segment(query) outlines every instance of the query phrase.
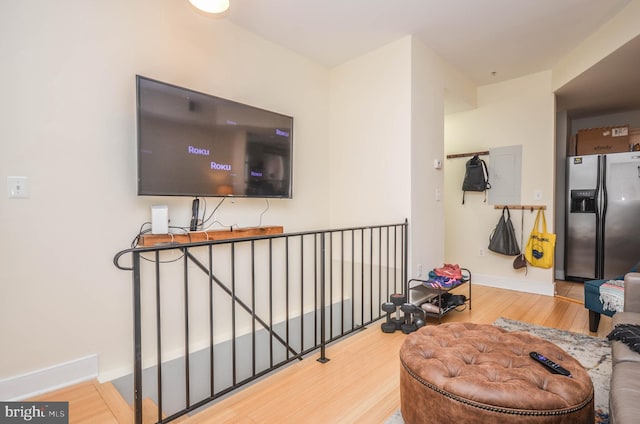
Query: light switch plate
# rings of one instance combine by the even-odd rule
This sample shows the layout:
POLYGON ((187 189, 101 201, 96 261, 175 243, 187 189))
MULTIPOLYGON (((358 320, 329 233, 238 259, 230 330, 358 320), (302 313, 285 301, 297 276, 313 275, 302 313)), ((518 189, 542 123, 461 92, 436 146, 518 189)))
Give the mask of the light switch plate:
POLYGON ((29 198, 29 189, 28 178, 24 176, 7 176, 8 186, 8 192, 9 198, 29 198))

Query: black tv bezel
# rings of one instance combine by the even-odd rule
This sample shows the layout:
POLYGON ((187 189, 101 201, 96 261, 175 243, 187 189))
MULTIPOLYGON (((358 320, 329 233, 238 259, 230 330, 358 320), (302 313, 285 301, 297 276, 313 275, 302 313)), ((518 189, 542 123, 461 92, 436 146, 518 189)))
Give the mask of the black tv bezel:
POLYGON ((267 199, 293 199, 293 136, 295 119, 292 116, 221 97, 163 81, 137 74, 136 77, 136 151, 137 159, 136 180, 137 196, 183 197, 204 198, 210 197, 215 198, 244 198, 267 199), (180 193, 166 192, 161 191, 157 192, 141 192, 140 181, 141 157, 140 153, 141 149, 141 130, 140 126, 141 118, 140 95, 140 80, 144 80, 163 85, 180 90, 186 93, 191 93, 211 98, 225 103, 255 110, 290 119, 291 121, 291 132, 289 136, 288 190, 288 194, 284 195, 252 194, 220 194, 189 192, 185 191, 180 193))

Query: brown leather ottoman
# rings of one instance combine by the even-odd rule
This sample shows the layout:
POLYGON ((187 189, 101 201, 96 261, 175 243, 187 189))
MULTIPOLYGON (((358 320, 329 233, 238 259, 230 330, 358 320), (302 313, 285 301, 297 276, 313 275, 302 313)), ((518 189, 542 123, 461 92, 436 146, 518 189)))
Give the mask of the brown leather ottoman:
POLYGON ((589 376, 580 363, 554 344, 524 332, 510 332, 494 326, 468 323, 448 323, 424 327, 408 336, 400 349, 401 370, 400 385, 402 416, 407 424, 439 423, 594 423, 593 385, 589 376), (537 351, 570 371, 573 378, 551 373, 528 356, 530 351, 537 351))

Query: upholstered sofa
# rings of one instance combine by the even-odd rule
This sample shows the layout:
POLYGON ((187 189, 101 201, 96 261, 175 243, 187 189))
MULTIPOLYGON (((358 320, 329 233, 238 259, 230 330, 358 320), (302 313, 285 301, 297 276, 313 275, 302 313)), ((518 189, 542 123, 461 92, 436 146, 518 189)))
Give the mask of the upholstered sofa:
MULTIPOLYGON (((610 385, 610 423, 615 424, 628 424, 640 422, 640 353, 636 352, 620 341, 612 341, 612 356, 613 370, 610 385)), ((640 273, 627 273, 624 278, 624 312, 617 312, 612 319, 613 327, 620 324, 629 324, 640 325, 640 273)))

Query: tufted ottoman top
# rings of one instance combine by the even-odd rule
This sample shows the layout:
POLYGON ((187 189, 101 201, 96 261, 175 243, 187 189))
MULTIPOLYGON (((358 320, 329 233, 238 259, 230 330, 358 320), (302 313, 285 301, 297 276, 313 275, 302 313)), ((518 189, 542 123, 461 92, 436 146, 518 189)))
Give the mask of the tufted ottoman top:
POLYGON ((519 415, 524 414, 557 415, 580 409, 593 402, 593 386, 590 378, 580 363, 554 344, 524 332, 510 332, 494 326, 469 323, 449 323, 436 326, 426 326, 407 337, 400 350, 401 369, 413 383, 407 383, 405 390, 418 391, 422 393, 403 393, 408 399, 423 396, 421 386, 427 391, 451 400, 457 404, 493 412, 519 415), (559 363, 572 373, 573 378, 551 373, 528 356, 530 351, 536 351, 559 363))

